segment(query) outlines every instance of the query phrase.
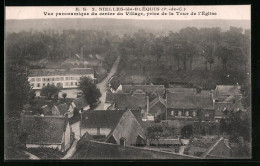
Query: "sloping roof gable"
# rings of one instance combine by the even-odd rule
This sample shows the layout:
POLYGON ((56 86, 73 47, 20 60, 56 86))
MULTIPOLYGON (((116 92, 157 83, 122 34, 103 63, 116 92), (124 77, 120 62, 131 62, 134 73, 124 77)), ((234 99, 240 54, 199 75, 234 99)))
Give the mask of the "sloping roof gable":
POLYGON ((37 144, 58 144, 62 143, 62 138, 64 130, 65 132, 67 121, 65 117, 45 116, 44 117, 38 116, 25 116, 21 125, 21 130, 23 133, 27 133, 28 135, 26 142, 26 143, 37 144))
POLYGON ((91 110, 84 112, 82 116, 82 127, 85 128, 107 128, 114 129, 122 116, 124 112, 123 110, 91 110))
POLYGON ((145 130, 144 130, 136 119, 132 112, 129 110, 125 112, 118 123, 116 127, 113 131, 112 130, 111 136, 112 134, 119 145, 119 142, 120 138, 124 137, 126 140, 126 145, 128 145, 135 144, 136 142, 137 136, 139 135, 144 138, 145 138, 145 130))

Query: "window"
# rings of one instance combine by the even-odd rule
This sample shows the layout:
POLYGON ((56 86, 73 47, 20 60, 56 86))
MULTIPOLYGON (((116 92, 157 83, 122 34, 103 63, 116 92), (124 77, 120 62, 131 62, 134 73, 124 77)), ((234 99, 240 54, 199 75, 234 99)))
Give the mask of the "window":
POLYGON ((40 83, 39 84, 38 82, 37 87, 40 87, 40 83))
POLYGON ((196 116, 196 111, 193 111, 192 115, 195 116, 196 116))
POLYGON ((50 78, 48 78, 47 81, 50 81, 50 78))
POLYGON ((31 80, 29 81, 34 82, 35 80, 35 78, 31 78, 31 80))
POLYGON ((45 78, 42 78, 42 81, 45 81, 45 78))
POLYGON ((182 116, 182 111, 178 111, 178 116, 182 116))
POLYGON ((66 77, 65 80, 68 80, 68 77, 66 77))
POLYGON ((64 77, 62 77, 59 79, 63 81, 64 79, 64 77))
POLYGON ((53 81, 56 79, 52 78, 52 82, 53 81))
POLYGON ((45 86, 45 83, 43 83, 43 86, 45 86))
POLYGON ((52 85, 55 85, 53 82, 52 85))
POLYGON ((174 116, 174 111, 171 111, 171 116, 174 116))
POLYGON ((36 78, 36 81, 41 81, 41 78, 36 78))
POLYGON ((31 86, 34 87, 34 83, 32 83, 31 86))
POLYGON ((211 114, 207 113, 206 112, 205 117, 210 117, 210 115, 211 114))
POLYGON ((71 86, 73 86, 73 82, 71 82, 71 86))
POLYGON ((64 84, 67 86, 69 86, 69 83, 67 82, 64 84))
POLYGON ((75 82, 76 87, 77 86, 77 82, 75 82))
POLYGON ((189 116, 189 111, 186 111, 185 114, 187 116, 189 116))
POLYGON ((70 77, 70 80, 73 80, 73 77, 70 77))

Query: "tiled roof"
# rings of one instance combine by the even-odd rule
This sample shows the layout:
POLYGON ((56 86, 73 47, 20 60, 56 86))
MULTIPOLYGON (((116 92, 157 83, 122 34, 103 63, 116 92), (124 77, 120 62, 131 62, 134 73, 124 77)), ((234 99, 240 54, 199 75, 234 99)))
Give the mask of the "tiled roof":
POLYGON ((65 103, 57 105, 56 106, 56 107, 58 110, 61 116, 62 115, 63 115, 68 112, 68 105, 65 103))
POLYGON ((179 139, 160 139, 156 140, 152 139, 154 140, 149 140, 150 145, 153 144, 157 145, 157 144, 161 145, 159 144, 163 145, 165 144, 172 145, 181 145, 181 143, 179 139))
POLYGON ((154 92, 158 94, 163 95, 165 91, 165 89, 164 85, 122 85, 122 91, 125 93, 130 93, 139 89, 140 89, 144 92, 146 93, 150 93, 154 92))
POLYGON ((167 91, 173 93, 196 93, 197 92, 196 88, 188 88, 177 87, 173 88, 167 88, 167 91))
POLYGON ((217 96, 226 95, 241 95, 240 91, 241 87, 236 85, 217 85, 215 91, 217 96))
POLYGON ((81 76, 89 74, 94 74, 94 70, 91 68, 71 68, 70 70, 64 69, 31 69, 29 72, 29 77, 46 76, 61 76, 72 75, 76 75, 81 76))
POLYGON ((146 106, 146 94, 130 95, 132 94, 118 94, 116 95, 114 100, 116 109, 124 110, 126 109, 130 109, 137 110, 146 106))
POLYGON ((207 109, 205 108, 213 109, 213 101, 212 96, 211 94, 203 93, 194 94, 186 93, 167 93, 167 107, 170 108, 178 108, 189 109, 198 108, 202 108, 207 109))
POLYGON ((223 158, 227 158, 231 156, 231 149, 228 144, 226 140, 225 141, 223 137, 220 138, 220 139, 215 142, 212 146, 208 148, 208 150, 204 152, 201 156, 203 158, 211 158, 215 159, 218 158, 222 159, 223 158), (212 155, 213 157, 210 156, 212 155))
POLYGON ((175 153, 166 152, 153 150, 149 149, 134 147, 129 146, 123 147, 119 145, 112 144, 94 141, 86 141, 86 143, 77 149, 75 153, 72 158, 73 159, 126 159, 130 160, 137 159, 201 159, 198 157, 191 156, 187 155, 183 155, 175 153))
POLYGON ((21 131, 28 134, 28 139, 27 137, 26 143, 37 144, 58 144, 62 143, 62 138, 64 130, 65 132, 67 122, 65 118, 66 117, 46 116, 43 117, 39 116, 25 116, 21 125, 21 131))
POLYGON ((166 107, 166 100, 164 99, 160 96, 157 97, 149 103, 149 107, 152 108, 156 103, 160 102, 161 103, 166 107))
POLYGON ((125 111, 121 110, 90 110, 85 112, 84 112, 82 116, 82 127, 85 128, 109 128, 114 129, 125 111))
POLYGON ((107 92, 106 93, 106 97, 105 101, 106 103, 110 103, 114 102, 114 97, 117 95, 109 91, 107 92))
POLYGON ((145 131, 141 126, 133 114, 130 110, 127 110, 122 116, 120 120, 113 131, 110 133, 107 140, 109 140, 110 135, 111 136, 115 137, 114 138, 117 142, 117 144, 120 144, 120 138, 124 137, 126 140, 126 145, 136 144, 136 140, 139 134, 142 138, 145 138, 145 131))

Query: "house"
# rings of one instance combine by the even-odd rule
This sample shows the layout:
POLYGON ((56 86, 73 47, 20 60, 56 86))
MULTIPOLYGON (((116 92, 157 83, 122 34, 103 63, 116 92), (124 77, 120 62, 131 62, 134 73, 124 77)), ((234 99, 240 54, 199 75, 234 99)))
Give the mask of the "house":
POLYGON ((238 85, 217 85, 215 90, 214 91, 213 96, 214 102, 233 102, 233 103, 241 99, 242 97, 242 95, 240 91, 241 87, 238 85))
POLYGON ((200 157, 207 152, 210 147, 216 143, 219 139, 218 137, 214 136, 204 136, 204 137, 197 138, 199 137, 194 137, 190 140, 189 144, 185 147, 184 152, 184 154, 200 157))
POLYGON ((132 109, 137 110, 135 109, 145 108, 146 106, 146 94, 120 94, 115 96, 115 108, 121 110, 128 109, 132 109))
POLYGON ((83 160, 89 159, 93 160, 94 159, 121 159, 125 160, 142 159, 194 159, 200 159, 199 157, 181 154, 169 152, 161 151, 153 149, 149 149, 141 147, 129 146, 123 144, 121 145, 89 140, 77 148, 75 153, 74 154, 71 159, 85 159, 83 160))
POLYGON ((230 118, 229 117, 229 116, 232 110, 233 111, 235 112, 238 111, 246 112, 246 111, 243 107, 242 102, 241 104, 241 100, 237 101, 235 103, 231 102, 214 102, 215 116, 214 118, 216 122, 218 122, 222 119, 230 118))
POLYGON ((145 146, 146 144, 145 131, 142 127, 141 125, 135 117, 132 111, 128 110, 124 112, 124 113, 117 124, 116 125, 115 129, 109 134, 106 140, 107 143, 119 144, 123 144, 129 146, 145 146))
POLYGON ((137 90, 132 93, 134 94, 126 93, 117 93, 107 92, 106 95, 105 105, 105 109, 109 110, 113 110, 117 109, 122 110, 128 109, 137 110, 141 110, 142 116, 144 121, 148 120, 149 121, 153 121, 155 117, 156 118, 160 116, 163 116, 166 111, 166 101, 160 96, 155 97, 150 103, 149 99, 150 100, 148 96, 142 91, 137 90))
POLYGON ((33 69, 29 71, 28 80, 30 84, 33 89, 40 89, 45 86, 50 85, 54 85, 60 88, 77 88, 81 77, 84 76, 94 79, 94 70, 90 68, 72 68, 70 69, 33 69))
POLYGON ((149 101, 149 105, 148 109, 149 108, 148 112, 156 118, 162 119, 165 114, 167 109, 166 100, 164 99, 160 96, 157 97, 153 100, 150 102, 149 101))
POLYGON ((166 96, 167 108, 167 120, 182 119, 199 120, 200 118, 204 121, 213 121, 214 119, 214 107, 213 103, 212 94, 204 93, 195 93, 197 94, 191 93, 173 93, 167 92, 166 96))
POLYGON ((232 154, 232 150, 230 146, 229 147, 228 139, 225 139, 222 137, 216 141, 217 142, 212 145, 212 146, 208 148, 208 150, 204 152, 201 156, 202 158, 207 159, 224 159, 231 158, 232 154))
POLYGON ((69 107, 68 106, 66 103, 62 103, 64 104, 53 105, 52 110, 51 108, 52 115, 59 116, 64 116, 68 117, 68 115, 70 112, 68 110, 69 107))
POLYGON ((21 125, 21 129, 20 134, 22 135, 26 135, 25 144, 27 149, 28 148, 46 148, 57 149, 62 152, 66 151, 70 148, 71 144, 71 129, 70 125, 68 121, 65 117, 49 116, 24 116, 21 125))
POLYGON ((197 93, 197 89, 195 88, 190 88, 178 87, 174 87, 172 88, 167 88, 166 91, 172 93, 197 93))
POLYGON ((69 114, 68 112, 68 118, 69 118, 73 117, 74 113, 75 110, 78 109, 76 110, 81 110, 82 107, 84 111, 89 110, 90 108, 90 106, 89 105, 83 97, 79 97, 79 98, 74 99, 70 105, 68 110, 69 114))
MULTIPOLYGON (((106 97, 104 105, 104 109, 107 110, 108 110, 110 106, 114 104, 115 98, 115 96, 118 94, 115 94, 109 91, 106 92, 106 97)), ((114 107, 113 109, 115 109, 114 107)))
POLYGON ((146 94, 144 93, 135 93, 131 94, 127 93, 121 93, 120 94, 116 94, 112 95, 114 96, 106 99, 110 99, 108 100, 106 102, 107 104, 109 101, 109 100, 113 100, 115 101, 110 102, 114 104, 115 109, 123 110, 128 109, 138 110, 141 109, 146 108, 146 94))
MULTIPOLYGON (((81 131, 83 134, 87 132, 94 138, 106 138, 117 126, 120 121, 120 120, 126 111, 127 110, 91 110, 84 112, 82 116, 82 122, 81 131)), ((140 125, 142 121, 141 118, 141 114, 140 110, 131 110, 131 112, 134 116, 135 120, 137 120, 137 121, 140 125)))
POLYGON ((132 93, 136 91, 142 91, 144 93, 151 94, 153 93, 157 95, 157 96, 159 95, 163 96, 165 93, 165 89, 164 85, 121 85, 117 88, 116 93, 121 93, 119 92, 126 93, 132 93))
POLYGON ((122 116, 124 112, 125 111, 119 110, 91 110, 83 112, 82 118, 82 122, 81 131, 83 134, 87 132, 94 137, 105 138, 110 134, 110 133, 116 126, 122 116))
POLYGON ((115 93, 118 88, 121 84, 120 80, 118 78, 112 77, 108 82, 108 86, 111 92, 114 93, 115 93))

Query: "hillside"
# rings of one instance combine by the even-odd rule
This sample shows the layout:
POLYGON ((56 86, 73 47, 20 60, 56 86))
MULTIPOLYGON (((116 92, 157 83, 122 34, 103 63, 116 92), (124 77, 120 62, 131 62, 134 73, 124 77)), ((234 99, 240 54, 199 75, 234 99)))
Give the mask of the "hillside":
POLYGON ((6 20, 6 32, 8 33, 33 30, 40 31, 51 29, 61 31, 65 29, 92 29, 107 31, 121 35, 128 33, 133 33, 140 29, 144 29, 148 32, 151 32, 157 35, 166 35, 170 31, 174 32, 178 32, 182 28, 187 27, 187 26, 200 28, 205 27, 220 27, 224 31, 228 30, 230 26, 240 27, 244 29, 250 29, 250 20, 138 20, 116 19, 30 19, 26 20, 6 20))

